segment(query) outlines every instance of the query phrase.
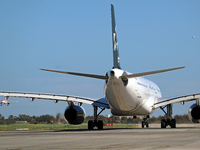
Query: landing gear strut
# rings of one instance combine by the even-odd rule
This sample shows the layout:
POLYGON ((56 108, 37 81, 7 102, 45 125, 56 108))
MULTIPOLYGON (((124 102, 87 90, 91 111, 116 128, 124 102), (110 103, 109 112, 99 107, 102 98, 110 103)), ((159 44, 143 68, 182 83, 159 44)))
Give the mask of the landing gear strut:
POLYGON ((104 129, 103 128, 103 121, 101 120, 97 120, 98 116, 106 109, 104 108, 100 108, 102 109, 97 115, 98 107, 96 106, 94 106, 94 122, 93 120, 89 120, 88 123, 88 128, 89 130, 93 130, 94 127, 96 127, 100 130, 104 129))
POLYGON ((147 119, 150 117, 148 116, 147 116, 143 118, 142 124, 142 128, 144 128, 146 125, 146 128, 149 128, 149 125, 147 119))
POLYGON ((171 128, 176 128, 176 120, 175 119, 171 119, 172 117, 172 104, 170 104, 164 107, 160 107, 161 109, 161 111, 162 109, 165 114, 167 119, 162 119, 161 122, 161 128, 166 128, 167 126, 171 126, 171 128), (164 108, 167 107, 167 112, 165 112, 164 108))

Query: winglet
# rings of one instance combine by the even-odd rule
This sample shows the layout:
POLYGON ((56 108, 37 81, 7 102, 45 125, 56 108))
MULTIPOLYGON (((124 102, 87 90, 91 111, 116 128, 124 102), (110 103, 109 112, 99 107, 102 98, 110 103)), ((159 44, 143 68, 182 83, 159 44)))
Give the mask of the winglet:
POLYGON ((114 11, 114 7, 111 3, 111 12, 112 26, 112 34, 113 48, 113 60, 114 64, 113 68, 117 68, 121 69, 120 64, 119 52, 118 47, 118 43, 117 36, 116 27, 115 16, 114 11))

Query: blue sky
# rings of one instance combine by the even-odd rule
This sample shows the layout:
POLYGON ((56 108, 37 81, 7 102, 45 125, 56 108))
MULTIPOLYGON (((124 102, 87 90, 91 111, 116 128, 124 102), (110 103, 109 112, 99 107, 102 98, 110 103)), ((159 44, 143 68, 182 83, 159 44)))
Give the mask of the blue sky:
MULTIPOLYGON (((125 0, 127 1, 107 0, 95 1, 89 0, 83 1, 79 0, 69 1, 62 0, 58 1, 52 0, 28 0, 10 1, 0 1, 0 50, 1 54, 0 73, 0 91, 18 91, 63 94, 74 95, 95 98, 100 98, 104 96, 103 89, 104 85, 104 81, 73 76, 40 71, 39 68, 44 68, 96 74, 104 75, 107 71, 111 69, 113 64, 112 51, 111 24, 110 6, 111 2, 115 6, 115 11, 121 63, 121 67, 125 70, 134 73, 183 66, 187 68, 180 70, 145 77, 155 82, 160 88, 164 98, 194 93, 200 93, 200 69, 199 65, 200 47, 200 38, 192 38, 192 36, 199 36, 200 32, 200 21, 199 17, 200 13, 200 1, 196 0, 190 1, 189 0, 165 1, 156 0, 152 1, 139 1, 125 0)), ((35 115, 52 114, 63 113, 68 103, 60 102, 56 104, 51 101, 36 100, 32 103, 27 99, 10 98, 9 101, 20 101, 9 106, 4 106, 0 107, 0 113, 4 116, 24 114, 35 115)), ((189 108, 192 103, 186 103, 183 107, 179 104, 174 105, 174 114, 187 114, 189 108)), ((93 114, 93 110, 92 106, 84 104, 88 116, 93 114)), ((164 113, 160 110, 154 113, 155 117, 164 113)), ((102 114, 107 114, 110 112, 106 111, 102 114)))

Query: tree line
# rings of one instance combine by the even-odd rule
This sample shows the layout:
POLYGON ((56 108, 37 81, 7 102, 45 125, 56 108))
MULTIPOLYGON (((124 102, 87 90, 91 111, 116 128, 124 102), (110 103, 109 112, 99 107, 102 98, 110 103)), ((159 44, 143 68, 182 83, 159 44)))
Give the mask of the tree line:
POLYGON ((39 123, 43 124, 41 123, 53 123, 57 120, 56 119, 54 116, 48 115, 35 116, 31 116, 23 114, 18 115, 20 116, 16 116, 10 115, 6 120, 5 117, 0 114, 0 125, 4 125, 15 124, 16 121, 27 121, 29 123, 35 124, 39 123))
MULTIPOLYGON (((4 125, 15 124, 16 121, 26 121, 29 123, 37 124, 41 124, 60 123, 67 123, 64 118, 62 114, 58 113, 55 117, 51 115, 32 116, 21 114, 18 116, 16 116, 10 115, 6 120, 5 117, 0 114, 0 125, 4 125)), ((99 118, 98 119, 103 121, 105 123, 115 123, 134 124, 141 123, 142 119, 142 118, 124 117, 114 116, 108 117, 110 118, 103 116, 99 116, 99 118)), ((187 115, 177 115, 173 117, 176 119, 177 123, 190 123, 190 122, 187 115)), ((165 118, 163 117, 165 116, 154 117, 154 116, 148 119, 149 124, 150 123, 160 123, 161 119, 165 118)), ((90 120, 93 120, 93 116, 87 116, 84 122, 86 123, 90 120)))

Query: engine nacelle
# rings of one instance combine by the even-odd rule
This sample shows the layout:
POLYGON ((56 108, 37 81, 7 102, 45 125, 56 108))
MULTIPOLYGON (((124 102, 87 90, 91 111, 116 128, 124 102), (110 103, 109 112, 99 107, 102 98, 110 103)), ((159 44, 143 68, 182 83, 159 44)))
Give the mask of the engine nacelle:
POLYGON ((188 116, 191 122, 196 123, 200 123, 200 106, 198 106, 195 104, 194 104, 189 108, 188 115, 188 116))
POLYGON ((74 105, 75 106, 71 107, 68 106, 65 111, 64 116, 66 120, 69 124, 71 124, 75 125, 83 123, 86 117, 86 114, 84 109, 80 106, 74 105))

